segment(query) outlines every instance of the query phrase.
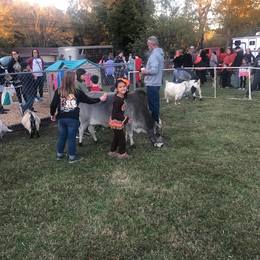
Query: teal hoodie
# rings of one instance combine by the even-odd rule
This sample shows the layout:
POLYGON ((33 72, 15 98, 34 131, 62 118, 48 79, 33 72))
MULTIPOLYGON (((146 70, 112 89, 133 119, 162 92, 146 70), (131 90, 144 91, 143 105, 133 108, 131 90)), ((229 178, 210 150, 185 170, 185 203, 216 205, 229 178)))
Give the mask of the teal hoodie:
POLYGON ((144 79, 144 82, 146 86, 161 86, 162 84, 162 80, 164 65, 164 54, 162 49, 160 48, 156 48, 152 50, 146 65, 146 70, 147 72, 144 79))

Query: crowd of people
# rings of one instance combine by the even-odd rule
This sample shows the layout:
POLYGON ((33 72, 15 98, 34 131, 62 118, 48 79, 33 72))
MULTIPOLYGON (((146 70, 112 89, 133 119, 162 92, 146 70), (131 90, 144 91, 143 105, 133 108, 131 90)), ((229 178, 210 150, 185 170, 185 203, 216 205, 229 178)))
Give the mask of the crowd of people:
MULTIPOLYGON (((106 85, 111 86, 111 91, 114 91, 114 82, 115 84, 117 78, 126 77, 128 77, 128 72, 135 71, 140 71, 142 66, 143 62, 141 58, 138 54, 133 55, 132 53, 129 53, 128 58, 127 60, 122 51, 118 51, 116 57, 114 58, 112 53, 111 52, 108 56, 104 55, 99 62, 100 66, 101 64, 101 69, 102 83, 106 85)), ((131 73, 131 78, 132 83, 135 76, 135 81, 137 86, 141 86, 141 78, 139 73, 135 73, 135 74, 131 73)))
MULTIPOLYGON (((124 115, 125 107, 124 99, 126 98, 130 82, 125 78, 128 76, 129 71, 138 71, 138 73, 132 73, 130 81, 135 80, 137 86, 141 86, 141 78, 143 78, 147 92, 148 106, 156 125, 160 128, 160 90, 163 80, 163 71, 165 63, 164 52, 159 46, 158 39, 154 36, 147 38, 147 46, 149 50, 149 56, 145 67, 143 67, 142 60, 138 55, 129 54, 128 61, 120 50, 114 59, 112 55, 102 57, 99 63, 101 66, 101 84, 104 79, 106 85, 110 86, 110 91, 115 92, 111 118, 108 125, 114 130, 114 136, 109 154, 110 156, 120 158, 128 158, 129 156, 126 151, 126 145, 124 128, 129 121, 128 117, 124 115)), ((99 92, 104 91, 100 83, 99 75, 91 75, 89 85, 86 85, 85 79, 87 72, 84 68, 79 68, 75 72, 69 71, 65 71, 61 85, 55 92, 50 108, 51 120, 55 121, 57 118, 58 124, 57 160, 63 159, 65 144, 68 143, 68 157, 70 164, 80 159, 76 153, 76 136, 79 125, 79 102, 93 104, 99 102, 105 102, 107 98, 107 93, 103 94, 100 98, 92 98, 87 94, 90 92, 99 92)), ((257 56, 254 57, 249 48, 244 55, 242 48, 238 47, 234 50, 230 48, 222 49, 217 53, 213 51, 210 55, 204 50, 198 51, 192 46, 186 51, 180 49, 176 51, 172 60, 173 66, 173 81, 178 83, 196 77, 200 79, 202 86, 207 80, 207 75, 209 71, 212 77, 216 76, 213 70, 209 70, 210 67, 218 68, 222 87, 232 87, 231 80, 232 74, 240 80, 240 88, 245 89, 250 66, 260 67, 260 48, 257 56)), ((12 58, 8 66, 7 71, 17 96, 22 113, 27 109, 34 110, 33 105, 35 101, 41 101, 43 97, 44 72, 43 74, 44 63, 37 48, 32 51, 32 57, 25 62, 21 59, 17 51, 12 51, 12 58)), ((259 88, 260 78, 260 70, 256 70, 252 72, 255 74, 252 86, 252 90, 259 88)), ((0 85, 6 84, 10 84, 6 76, 4 67, 0 66, 0 85)), ((0 106, 0 112, 5 113, 0 106)))
MULTIPOLYGON (((221 48, 219 52, 213 51, 212 53, 208 53, 205 49, 198 51, 192 46, 187 50, 180 49, 176 51, 172 61, 174 70, 173 73, 173 82, 181 82, 189 79, 195 76, 200 79, 202 86, 207 80, 208 71, 211 77, 215 77, 213 68, 217 68, 217 74, 220 75, 220 84, 222 88, 230 87, 231 88, 239 88, 245 91, 247 79, 249 76, 249 69, 246 67, 260 67, 259 61, 260 59, 260 49, 258 50, 258 54, 255 58, 250 49, 246 49, 245 54, 242 48, 238 46, 233 50, 233 49, 229 47, 225 49, 221 48), (195 74, 193 69, 190 68, 195 68, 195 74)), ((254 75, 254 80, 252 84, 252 90, 260 90, 260 70, 251 70, 254 75)))

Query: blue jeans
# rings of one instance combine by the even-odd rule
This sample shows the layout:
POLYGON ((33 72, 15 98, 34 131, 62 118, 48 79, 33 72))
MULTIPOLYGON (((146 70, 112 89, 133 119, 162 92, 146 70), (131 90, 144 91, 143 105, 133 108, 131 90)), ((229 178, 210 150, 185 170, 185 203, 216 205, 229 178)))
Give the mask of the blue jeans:
POLYGON ((160 111, 160 86, 147 86, 147 90, 148 102, 149 109, 152 114, 152 116, 157 123, 159 123, 160 111))
POLYGON ((58 131, 59 137, 58 135, 57 149, 57 153, 58 157, 63 155, 66 142, 67 140, 68 150, 68 154, 70 159, 74 159, 76 155, 76 134, 78 130, 79 125, 79 121, 78 119, 66 118, 60 118, 62 119, 58 119, 58 131))
POLYGON ((37 93, 39 90, 39 94, 41 98, 43 97, 43 93, 44 81, 44 79, 45 81, 44 76, 40 76, 36 78, 35 81, 35 97, 37 97, 37 93))

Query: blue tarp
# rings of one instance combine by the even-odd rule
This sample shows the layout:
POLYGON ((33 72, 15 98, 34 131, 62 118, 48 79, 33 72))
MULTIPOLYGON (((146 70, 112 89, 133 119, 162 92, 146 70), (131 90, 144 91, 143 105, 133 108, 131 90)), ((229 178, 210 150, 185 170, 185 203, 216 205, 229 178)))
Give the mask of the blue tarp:
POLYGON ((55 71, 65 69, 76 69, 80 67, 82 65, 86 63, 89 63, 97 67, 99 66, 99 65, 92 62, 86 59, 81 59, 83 60, 59 60, 55 62, 55 63, 51 65, 46 69, 44 70, 47 72, 55 71))

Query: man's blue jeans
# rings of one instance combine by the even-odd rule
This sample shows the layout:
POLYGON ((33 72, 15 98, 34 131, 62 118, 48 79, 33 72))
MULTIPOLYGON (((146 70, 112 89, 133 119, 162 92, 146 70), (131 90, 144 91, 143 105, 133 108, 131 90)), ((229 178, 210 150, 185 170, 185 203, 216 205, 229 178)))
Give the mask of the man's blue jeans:
POLYGON ((76 136, 78 129, 79 125, 79 121, 78 119, 66 118, 60 118, 62 119, 58 119, 58 131, 59 137, 58 135, 57 149, 57 153, 58 157, 63 155, 66 142, 67 140, 68 154, 70 159, 74 159, 76 155, 76 136))
POLYGON ((152 116, 157 123, 159 123, 160 111, 160 86, 147 86, 147 90, 148 102, 149 109, 152 114, 152 116))

